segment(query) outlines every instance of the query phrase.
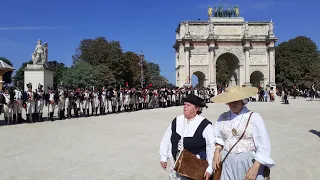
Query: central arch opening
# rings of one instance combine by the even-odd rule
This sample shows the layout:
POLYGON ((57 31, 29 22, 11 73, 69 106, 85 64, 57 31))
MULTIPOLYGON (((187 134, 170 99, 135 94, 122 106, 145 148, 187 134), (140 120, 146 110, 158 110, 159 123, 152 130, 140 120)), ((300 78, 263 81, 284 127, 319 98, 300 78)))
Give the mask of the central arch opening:
POLYGON ((193 73, 191 79, 191 85, 194 87, 203 87, 205 86, 204 81, 205 83, 205 74, 199 71, 197 71, 193 73))
POLYGON ((221 55, 220 55, 217 60, 216 63, 216 77, 217 85, 219 86, 226 87, 230 86, 239 85, 239 61, 237 57, 234 54, 230 53, 225 53, 221 55))

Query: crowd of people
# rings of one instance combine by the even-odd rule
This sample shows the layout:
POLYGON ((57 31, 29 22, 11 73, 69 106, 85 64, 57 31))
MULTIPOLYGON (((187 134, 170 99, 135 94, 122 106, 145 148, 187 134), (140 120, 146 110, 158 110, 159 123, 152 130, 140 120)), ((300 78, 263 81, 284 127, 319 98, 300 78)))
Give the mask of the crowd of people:
POLYGON ((13 87, 5 87, 3 93, 0 97, 0 102, 2 113, 4 114, 5 124, 8 125, 24 123, 24 122, 29 123, 41 122, 45 120, 53 121, 56 119, 62 120, 68 118, 73 118, 103 115, 112 113, 131 112, 146 109, 163 108, 183 105, 183 98, 192 93, 206 100, 206 102, 210 102, 210 98, 214 96, 215 93, 213 89, 207 88, 195 88, 189 87, 177 88, 168 88, 164 87, 160 88, 153 88, 151 84, 145 88, 131 88, 125 87, 123 88, 110 86, 106 88, 104 87, 100 89, 94 87, 81 89, 82 88, 70 88, 64 85, 60 85, 54 90, 50 85, 48 88, 48 92, 44 92, 43 85, 39 84, 35 91, 32 90, 32 84, 28 82, 27 86, 28 90, 23 92, 19 87, 19 84, 13 87), (26 119, 22 119, 22 113, 26 113, 26 119), (54 117, 57 112, 58 118, 54 117), (45 107, 48 111, 43 111, 45 107), (43 112, 48 112, 48 114, 43 114, 43 112))

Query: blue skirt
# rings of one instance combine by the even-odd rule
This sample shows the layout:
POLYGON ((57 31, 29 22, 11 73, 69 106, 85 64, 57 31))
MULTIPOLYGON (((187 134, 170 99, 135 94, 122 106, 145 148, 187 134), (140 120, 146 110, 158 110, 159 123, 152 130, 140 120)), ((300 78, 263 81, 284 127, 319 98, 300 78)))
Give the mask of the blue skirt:
MULTIPOLYGON (((236 154, 234 153, 230 153, 224 162, 223 165, 221 177, 221 180, 244 180, 247 172, 252 166, 254 161, 254 156, 255 152, 251 151, 247 152, 244 152, 236 154)), ((256 180, 264 180, 264 175, 263 177, 264 170, 264 166, 261 165, 258 172, 258 176, 257 176, 256 180)), ((229 151, 224 150, 220 153, 222 154, 222 159, 225 157, 228 152, 229 151)))

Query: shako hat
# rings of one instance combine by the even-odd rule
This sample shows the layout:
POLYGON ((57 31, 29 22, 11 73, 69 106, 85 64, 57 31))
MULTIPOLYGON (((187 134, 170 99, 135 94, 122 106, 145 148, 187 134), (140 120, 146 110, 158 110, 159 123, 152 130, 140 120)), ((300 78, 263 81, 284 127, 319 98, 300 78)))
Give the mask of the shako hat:
POLYGON ((226 87, 225 92, 224 92, 212 98, 212 102, 217 103, 228 103, 245 99, 257 94, 258 93, 258 89, 255 87, 246 87, 236 86, 232 86, 227 88, 226 87))
POLYGON ((39 82, 38 89, 42 89, 43 88, 43 84, 42 86, 39 82))
POLYGON ((32 83, 30 81, 27 85, 27 88, 30 89, 32 88, 32 83))
POLYGON ((196 106, 201 107, 207 107, 204 99, 201 98, 193 94, 191 94, 187 95, 184 99, 183 98, 184 102, 188 102, 196 106))
POLYGON ((48 90, 53 90, 52 86, 50 84, 48 87, 48 90))

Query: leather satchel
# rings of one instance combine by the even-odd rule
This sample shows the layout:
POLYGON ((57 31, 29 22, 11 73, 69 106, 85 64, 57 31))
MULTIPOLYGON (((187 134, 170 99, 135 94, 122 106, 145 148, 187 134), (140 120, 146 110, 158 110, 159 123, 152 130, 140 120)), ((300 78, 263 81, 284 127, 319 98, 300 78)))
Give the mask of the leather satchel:
POLYGON ((219 168, 215 170, 213 176, 213 180, 220 180, 221 177, 223 164, 227 157, 230 153, 232 150, 243 137, 245 133, 248 126, 249 122, 251 118, 251 115, 254 113, 252 112, 251 112, 246 124, 246 126, 243 133, 242 134, 238 140, 231 148, 227 154, 219 165, 219 168))
POLYGON ((175 164, 174 170, 179 174, 182 176, 186 177, 193 180, 202 180, 204 179, 204 175, 208 166, 208 162, 206 160, 198 159, 196 156, 185 149, 183 149, 183 150, 180 154, 175 164))

